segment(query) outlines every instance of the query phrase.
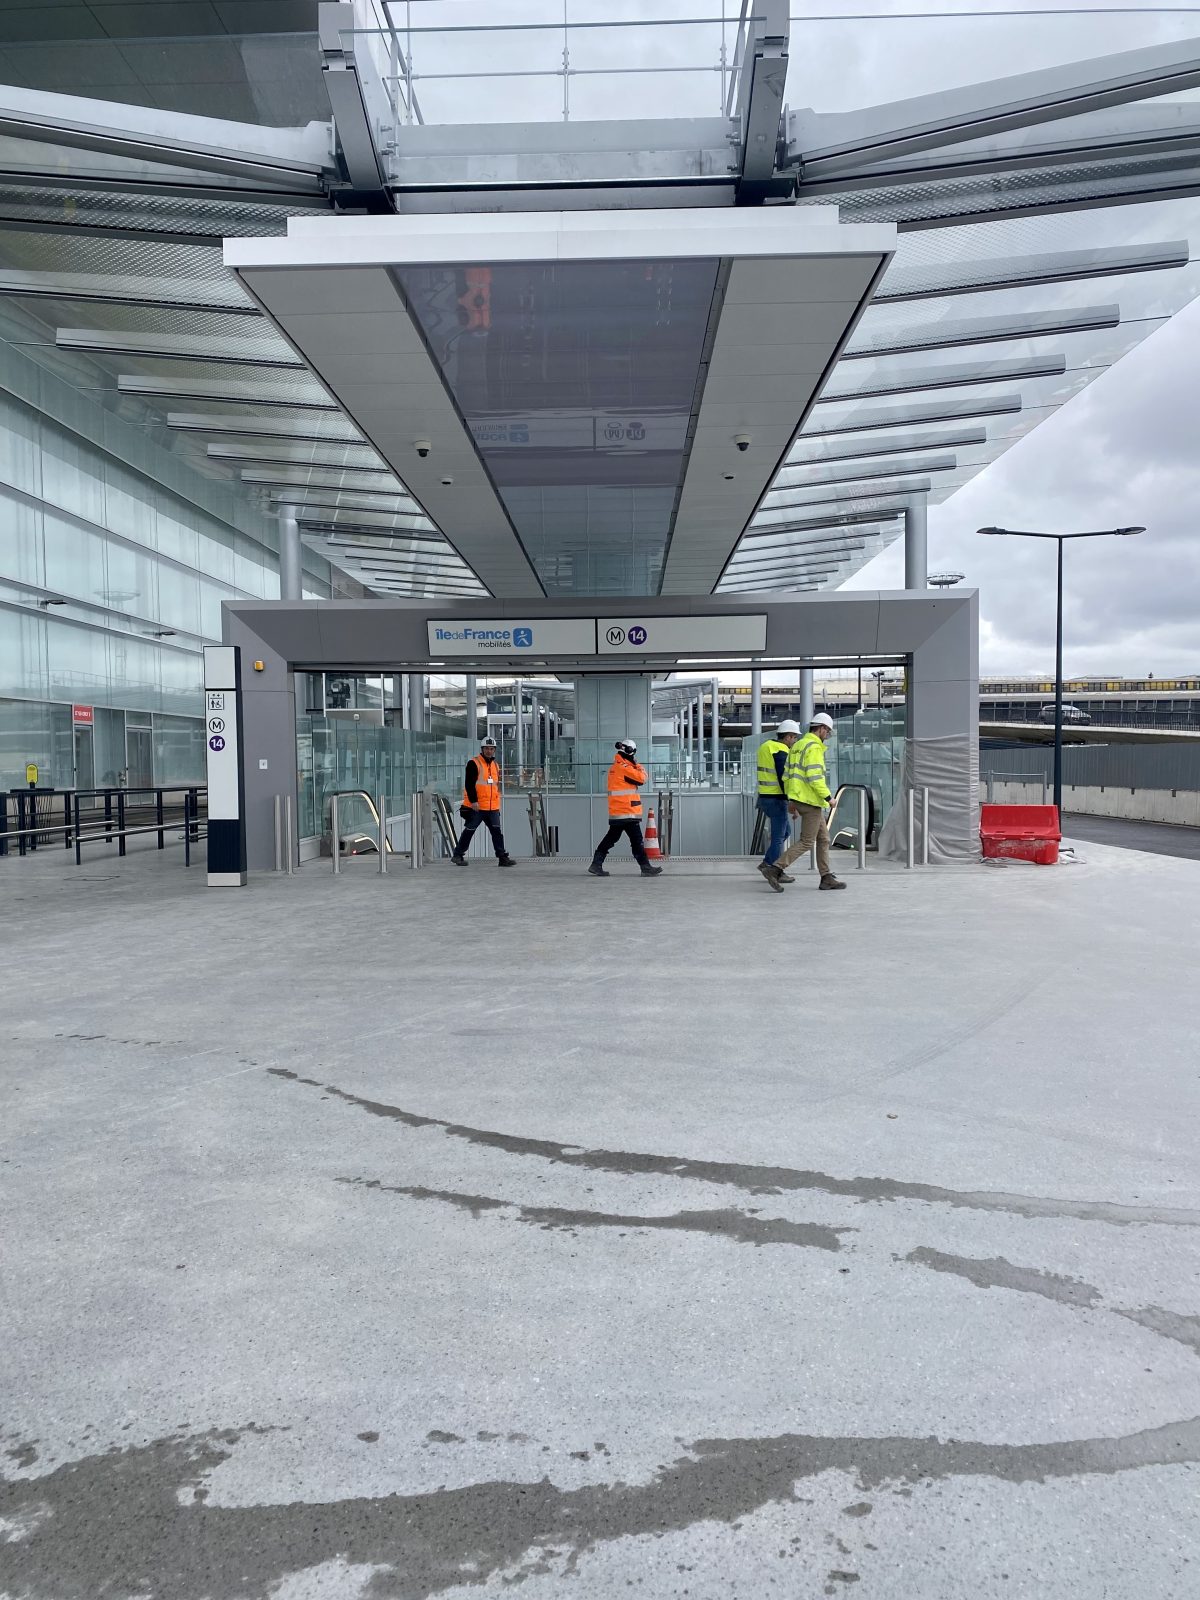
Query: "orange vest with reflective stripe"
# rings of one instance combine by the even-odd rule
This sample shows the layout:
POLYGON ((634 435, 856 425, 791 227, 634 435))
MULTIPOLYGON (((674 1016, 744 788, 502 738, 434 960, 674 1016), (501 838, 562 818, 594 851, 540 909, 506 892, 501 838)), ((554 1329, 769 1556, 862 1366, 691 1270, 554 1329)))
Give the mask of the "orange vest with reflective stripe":
POLYGON ((646 780, 645 770, 637 763, 618 753, 610 767, 607 780, 608 796, 608 813, 610 818, 641 818, 641 796, 634 784, 643 784, 646 780))
POLYGON ((495 760, 490 761, 481 753, 473 758, 476 769, 476 783, 477 799, 472 802, 464 785, 463 805, 476 804, 481 812, 499 811, 501 807, 501 779, 500 768, 495 760))

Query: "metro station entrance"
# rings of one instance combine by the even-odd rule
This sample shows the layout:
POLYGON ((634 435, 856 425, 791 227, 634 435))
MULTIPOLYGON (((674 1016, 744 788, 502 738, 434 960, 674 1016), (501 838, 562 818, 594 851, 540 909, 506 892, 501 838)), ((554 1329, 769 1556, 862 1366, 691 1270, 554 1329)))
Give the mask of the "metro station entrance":
POLYGON ((667 813, 670 849, 677 855, 744 855, 754 847, 756 781, 749 751, 760 731, 723 720, 720 672, 795 674, 799 693, 812 671, 841 666, 890 671, 907 683, 905 706, 856 711, 844 720, 831 752, 837 781, 866 787, 877 830, 902 796, 915 787, 930 789, 929 859, 966 860, 975 848, 977 810, 977 603, 975 593, 834 593, 784 599, 768 596, 642 599, 632 616, 603 601, 577 602, 568 616, 552 601, 427 603, 397 600, 236 603, 225 607, 227 687, 219 688, 221 730, 209 739, 210 793, 226 793, 229 819, 250 871, 274 865, 281 807, 296 818, 289 851, 296 862, 318 856, 331 831, 331 796, 358 792, 386 815, 394 848, 410 849, 414 796, 440 797, 454 822, 466 762, 489 731, 503 758, 505 833, 514 856, 589 854, 603 829, 605 780, 615 739, 630 736, 648 759, 647 804, 667 813))
MULTIPOLYGON (((300 859, 331 850, 330 796, 341 795, 339 814, 349 850, 375 851, 378 823, 365 817, 366 796, 389 815, 389 837, 406 850, 413 794, 428 792, 447 800, 446 824, 455 826, 465 764, 485 736, 495 739, 509 814, 505 834, 516 853, 579 855, 603 821, 612 738, 586 738, 575 680, 493 674, 367 674, 329 671, 297 674, 297 828, 300 859)), ((790 673, 791 685, 774 687, 756 733, 730 687, 683 672, 634 682, 638 702, 650 688, 649 737, 636 707, 631 710, 625 677, 579 681, 592 710, 599 693, 612 703, 605 720, 638 728, 639 758, 647 771, 646 807, 654 811, 663 851, 708 856, 756 851, 756 755, 761 738, 782 715, 802 716, 808 687, 805 672, 790 673)), ((828 750, 832 787, 863 785, 867 790, 868 843, 873 843, 899 787, 905 736, 904 705, 862 706, 814 699, 808 709, 831 709, 837 730, 828 750)), ((843 846, 854 846, 859 828, 858 801, 848 795, 841 829, 843 846)), ((471 854, 487 854, 486 835, 472 843, 471 854)), ((904 681, 901 667, 891 668, 897 683, 904 681)))

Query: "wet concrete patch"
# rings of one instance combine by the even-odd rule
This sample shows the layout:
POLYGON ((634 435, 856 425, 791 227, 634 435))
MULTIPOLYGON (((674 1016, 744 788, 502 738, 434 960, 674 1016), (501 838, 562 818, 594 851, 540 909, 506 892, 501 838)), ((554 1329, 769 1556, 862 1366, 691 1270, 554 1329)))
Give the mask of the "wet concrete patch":
POLYGON ((594 1149, 490 1131, 409 1112, 397 1106, 363 1097, 283 1068, 267 1068, 270 1075, 321 1090, 325 1094, 371 1114, 416 1129, 434 1129, 474 1145, 584 1169, 630 1176, 667 1176, 735 1187, 755 1196, 800 1191, 821 1192, 867 1203, 907 1200, 1035 1218, 1050 1218, 1100 1222, 1121 1226, 1139 1224, 1200 1227, 1200 1211, 1180 1208, 1146 1207, 1096 1200, 1081 1201, 987 1191, 961 1191, 934 1185, 877 1177, 840 1178, 814 1170, 594 1149))
POLYGON ((601 1542, 684 1530, 701 1521, 735 1522, 769 1504, 796 1502, 795 1483, 832 1471, 845 1472, 863 1489, 897 1489, 960 1476, 1020 1484, 1200 1461, 1200 1417, 1118 1437, 1014 1445, 926 1438, 805 1436, 700 1440, 645 1483, 560 1488, 550 1482, 487 1481, 455 1489, 331 1502, 221 1506, 205 1496, 204 1478, 232 1456, 240 1431, 168 1437, 147 1445, 85 1457, 29 1478, 0 1481, 0 1520, 20 1535, 4 1546, 6 1586, 25 1600, 96 1600, 96 1596, 137 1594, 149 1600, 263 1600, 288 1576, 334 1561, 376 1568, 366 1590, 373 1600, 418 1600, 499 1574, 512 1581, 535 1571, 569 1571, 585 1551, 601 1542))
POLYGON ((928 1247, 918 1247, 905 1256, 906 1261, 966 1279, 977 1287, 987 1289, 997 1287, 1033 1294, 1067 1305, 1086 1308, 1096 1306, 1100 1299, 1100 1290, 1086 1282, 1046 1271, 1015 1265, 1003 1257, 983 1259, 962 1257, 944 1253, 928 1247))
POLYGON ((529 1206, 493 1198, 414 1186, 388 1185, 376 1180, 342 1178, 338 1182, 421 1200, 435 1200, 464 1209, 476 1218, 499 1209, 510 1210, 517 1221, 552 1231, 575 1231, 594 1228, 617 1229, 626 1232, 654 1230, 700 1233, 751 1245, 784 1244, 835 1251, 841 1248, 840 1235, 854 1230, 776 1218, 762 1218, 733 1208, 679 1212, 663 1216, 609 1213, 544 1206, 529 1206))
POLYGON ((1176 1312, 1155 1306, 1132 1308, 1103 1304, 1099 1289, 1080 1280, 1033 1268, 1018 1266, 1001 1257, 982 1259, 947 1254, 927 1247, 918 1247, 903 1258, 908 1262, 963 1278, 980 1288, 1003 1288, 1023 1293, 1031 1293, 1079 1309, 1101 1309, 1135 1323, 1161 1336, 1183 1345, 1200 1356, 1200 1316, 1176 1312))

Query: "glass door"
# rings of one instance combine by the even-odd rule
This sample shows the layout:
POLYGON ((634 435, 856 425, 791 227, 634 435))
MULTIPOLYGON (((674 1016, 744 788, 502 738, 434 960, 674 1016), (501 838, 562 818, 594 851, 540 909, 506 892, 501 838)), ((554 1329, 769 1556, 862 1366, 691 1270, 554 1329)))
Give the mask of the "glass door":
MULTIPOLYGON (((92 726, 77 724, 74 729, 73 764, 73 785, 76 790, 92 790, 95 786, 94 743, 94 731, 92 726)), ((95 797, 83 801, 85 807, 95 807, 95 797)))
POLYGON ((152 730, 148 727, 131 727, 126 725, 126 788, 130 790, 149 789, 153 782, 153 747, 152 730))

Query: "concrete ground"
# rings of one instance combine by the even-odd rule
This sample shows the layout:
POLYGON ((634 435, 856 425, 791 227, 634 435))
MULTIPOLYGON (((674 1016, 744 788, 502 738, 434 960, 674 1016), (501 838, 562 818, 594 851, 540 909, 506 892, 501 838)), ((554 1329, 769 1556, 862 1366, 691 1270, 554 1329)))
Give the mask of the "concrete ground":
POLYGON ((1114 846, 1121 848, 1200 861, 1200 829, 1189 826, 1066 813, 1063 819, 1064 830, 1071 839, 1114 846))
POLYGON ((490 1595, 809 1600, 1183 1600, 1200 1571, 1200 1186, 1195 981, 1200 865, 1089 845, 1072 866, 849 871, 845 894, 817 894, 808 875, 779 897, 738 862, 595 882, 560 864, 375 875, 366 861, 210 892, 173 852, 72 866, 62 852, 0 866, 0 1205, 0 1592, 9 1600, 417 1600, 490 1595))

